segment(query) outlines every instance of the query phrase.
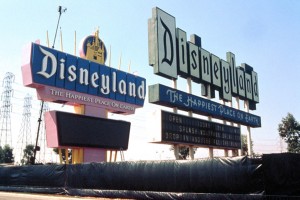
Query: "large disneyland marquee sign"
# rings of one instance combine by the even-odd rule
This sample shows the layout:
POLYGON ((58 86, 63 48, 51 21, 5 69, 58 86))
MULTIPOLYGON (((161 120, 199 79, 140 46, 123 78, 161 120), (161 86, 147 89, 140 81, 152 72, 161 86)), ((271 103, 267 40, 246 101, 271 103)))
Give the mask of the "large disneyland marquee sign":
POLYGON ((227 54, 227 61, 222 59, 206 50, 201 47, 201 38, 194 35, 194 41, 187 41, 187 33, 179 28, 176 28, 175 17, 165 12, 158 8, 154 8, 152 12, 152 17, 149 21, 149 64, 154 67, 154 73, 170 79, 177 79, 178 75, 185 78, 190 77, 195 83, 202 83, 203 87, 202 94, 206 96, 209 92, 205 89, 210 86, 212 97, 214 97, 214 92, 215 90, 219 91, 220 98, 226 101, 231 101, 233 96, 244 100, 248 100, 250 105, 250 109, 255 110, 257 105, 255 104, 259 102, 258 79, 257 74, 252 67, 245 63, 240 66, 242 67, 236 67, 235 59, 235 55, 229 51, 227 54))
MULTIPOLYGON (((255 110, 257 102, 259 104, 258 76, 251 66, 244 63, 240 67, 236 67, 235 56, 232 52, 227 52, 226 61, 201 47, 201 38, 194 34, 188 42, 186 32, 176 27, 175 18, 171 15, 156 7, 152 11, 152 18, 148 20, 149 56, 149 65, 153 67, 154 73, 169 79, 175 80, 180 76, 184 78, 191 79, 193 82, 201 84, 201 94, 210 98, 205 98, 159 84, 149 86, 149 102, 160 105, 178 109, 227 121, 252 127, 261 127, 261 118, 250 113, 210 100, 215 97, 215 91, 218 91, 220 99, 226 102, 231 101, 233 96, 248 102, 249 110, 255 110)), ((175 113, 169 113, 167 118, 162 110, 161 119, 160 135, 154 138, 153 142, 164 143, 177 143, 198 146, 213 146, 219 148, 227 148, 231 149, 240 148, 241 140, 240 133, 240 129, 234 126, 228 126, 221 124, 201 120, 193 117, 181 116, 175 113), (202 126, 194 126, 195 123, 201 124, 205 124, 210 127, 216 126, 233 131, 224 132, 211 128, 207 129, 208 134, 202 134, 204 130, 202 126)))
POLYGON ((32 43, 25 52, 30 55, 25 54, 26 64, 22 68, 24 85, 37 88, 38 94, 41 99, 62 103, 66 103, 70 102, 101 107, 117 112, 128 113, 134 113, 135 108, 143 106, 146 92, 146 81, 144 78, 128 73, 94 62, 46 47, 38 44, 32 43))

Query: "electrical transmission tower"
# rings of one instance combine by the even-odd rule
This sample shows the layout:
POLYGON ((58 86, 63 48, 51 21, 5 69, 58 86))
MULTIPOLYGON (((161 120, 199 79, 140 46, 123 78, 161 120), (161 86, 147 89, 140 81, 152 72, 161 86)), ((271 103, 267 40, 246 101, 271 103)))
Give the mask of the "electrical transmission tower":
POLYGON ((7 144, 11 146, 12 148, 12 143, 11 124, 11 116, 12 108, 11 99, 13 95, 12 83, 13 83, 15 77, 13 73, 9 72, 7 72, 4 77, 2 87, 3 85, 3 91, 1 95, 1 98, 2 104, 0 108, 0 146, 3 146, 7 144))
POLYGON ((24 102, 23 109, 22 120, 19 135, 17 145, 19 152, 20 158, 20 162, 23 156, 23 151, 26 147, 27 145, 32 144, 31 133, 31 123, 30 121, 32 104, 31 103, 32 98, 31 95, 27 94, 24 98, 24 102))

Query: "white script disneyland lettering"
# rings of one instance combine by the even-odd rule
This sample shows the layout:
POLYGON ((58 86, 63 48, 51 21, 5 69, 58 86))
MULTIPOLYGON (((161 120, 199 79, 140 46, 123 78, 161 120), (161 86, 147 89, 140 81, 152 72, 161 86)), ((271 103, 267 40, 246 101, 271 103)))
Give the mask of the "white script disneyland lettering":
POLYGON ((58 77, 58 79, 62 80, 66 80, 70 82, 73 82, 77 80, 80 85, 93 87, 94 88, 98 88, 101 94, 106 95, 112 92, 117 92, 122 95, 127 95, 131 97, 136 97, 141 99, 145 99, 145 81, 141 81, 140 85, 137 86, 135 82, 128 82, 128 83, 124 80, 118 80, 117 77, 118 75, 116 71, 112 71, 112 73, 107 74, 103 74, 96 72, 90 73, 88 69, 73 65, 65 66, 66 61, 63 58, 58 61, 55 56, 55 55, 39 46, 40 51, 45 55, 42 60, 41 70, 36 73, 40 75, 47 79, 48 79, 54 76, 58 77))
MULTIPOLYGON (((222 59, 202 48, 201 43, 201 38, 195 34, 191 35, 191 41, 187 41, 187 36, 186 32, 176 27, 176 22, 175 17, 158 8, 153 8, 152 17, 149 21, 149 64, 154 67, 154 73, 170 79, 177 79, 179 75, 185 78, 190 78, 196 83, 200 83, 206 86, 210 85, 211 94, 213 98, 215 94, 215 90, 219 91, 220 97, 227 101, 232 101, 232 96, 245 100, 249 100, 254 105, 259 102, 258 80, 258 76, 251 66, 250 66, 245 63, 241 64, 241 67, 236 66, 235 56, 232 52, 227 52, 226 57, 226 61, 222 59)), ((207 88, 203 91, 202 95, 207 96, 208 94, 207 88)), ((249 109, 255 109, 255 105, 249 109)))

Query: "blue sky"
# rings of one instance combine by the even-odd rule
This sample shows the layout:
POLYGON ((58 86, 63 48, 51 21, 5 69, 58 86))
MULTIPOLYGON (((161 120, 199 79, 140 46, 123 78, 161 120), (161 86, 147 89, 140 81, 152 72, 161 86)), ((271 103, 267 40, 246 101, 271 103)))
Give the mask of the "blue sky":
MULTIPOLYGON (((122 60, 121 69, 126 70, 131 61, 131 71, 137 71, 139 75, 146 78, 148 86, 159 82, 170 86, 169 81, 153 74, 152 69, 148 64, 148 33, 147 20, 152 16, 152 8, 156 6, 176 17, 176 26, 186 31, 187 35, 196 34, 202 38, 202 47, 221 58, 226 60, 226 51, 234 52, 237 65, 244 63, 251 65, 258 74, 260 102, 257 106, 257 110, 251 113, 261 116, 262 120, 262 128, 251 129, 254 145, 254 151, 266 153, 279 152, 279 137, 277 131, 278 125, 288 112, 292 113, 296 119, 300 122, 299 90, 300 58, 300 2, 295 0, 269 0, 263 1, 255 0, 251 1, 233 0, 200 1, 192 0, 182 1, 176 0, 154 1, 139 1, 135 0, 123 1, 31 1, 1 1, 0 12, 0 71, 2 79, 5 72, 10 71, 16 75, 16 90, 20 91, 18 95, 22 98, 27 91, 32 92, 33 89, 22 88, 21 69, 21 49, 26 44, 40 38, 42 44, 46 45, 46 34, 48 30, 50 47, 53 43, 58 14, 57 9, 59 5, 67 8, 67 12, 62 14, 60 25, 63 35, 63 47, 65 52, 74 54, 74 31, 77 35, 76 43, 78 47, 82 38, 90 34, 99 26, 101 36, 107 47, 111 46, 112 56, 112 67, 117 67, 122 54, 122 60)), ((147 142, 149 134, 138 131, 144 128, 146 122, 143 116, 150 112, 155 107, 147 104, 144 108, 139 110, 136 116, 123 118, 132 118, 136 132, 131 134, 130 146, 142 145, 147 142)), ((154 153, 168 151, 164 149, 155 150, 156 146, 149 146, 154 153)), ((60 39, 59 34, 55 44, 55 49, 60 49, 60 39)), ((185 90, 185 80, 180 80, 179 88, 185 90)), ((139 154, 136 158, 143 155, 139 154)))

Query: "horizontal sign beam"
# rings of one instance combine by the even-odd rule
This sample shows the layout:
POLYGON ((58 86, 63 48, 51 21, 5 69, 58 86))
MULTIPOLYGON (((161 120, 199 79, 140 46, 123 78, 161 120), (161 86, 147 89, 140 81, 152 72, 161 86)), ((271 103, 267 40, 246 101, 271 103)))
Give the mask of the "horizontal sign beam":
POLYGON ((190 94, 159 84, 149 86, 149 102, 152 103, 164 106, 172 107, 176 107, 182 110, 187 111, 191 111, 198 114, 209 116, 219 119, 226 120, 247 126, 254 127, 261 127, 261 118, 258 116, 236 109, 232 108, 228 106, 217 103, 213 101, 190 94))

